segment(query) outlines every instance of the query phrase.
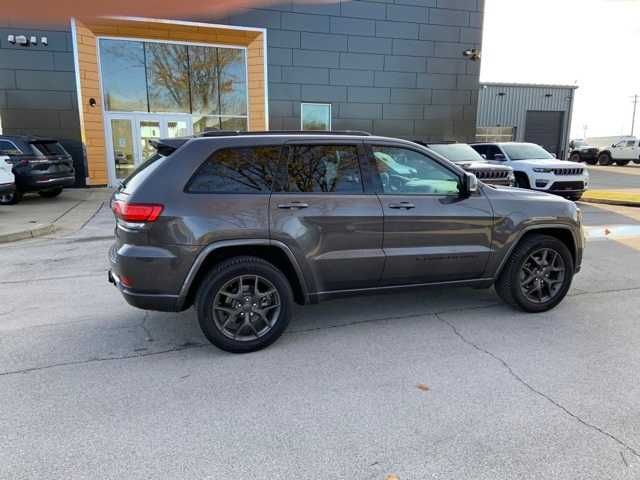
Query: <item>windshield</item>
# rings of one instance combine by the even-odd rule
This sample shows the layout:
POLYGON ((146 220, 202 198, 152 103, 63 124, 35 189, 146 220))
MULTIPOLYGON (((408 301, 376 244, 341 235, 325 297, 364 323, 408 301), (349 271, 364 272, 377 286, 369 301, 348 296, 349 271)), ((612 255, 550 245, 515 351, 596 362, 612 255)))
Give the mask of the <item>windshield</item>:
POLYGON ((501 146, 511 161, 521 160, 544 159, 554 159, 554 157, 540 146, 533 144, 504 144, 501 146))
POLYGON ((467 144, 434 144, 427 147, 453 162, 485 161, 480 154, 467 144))

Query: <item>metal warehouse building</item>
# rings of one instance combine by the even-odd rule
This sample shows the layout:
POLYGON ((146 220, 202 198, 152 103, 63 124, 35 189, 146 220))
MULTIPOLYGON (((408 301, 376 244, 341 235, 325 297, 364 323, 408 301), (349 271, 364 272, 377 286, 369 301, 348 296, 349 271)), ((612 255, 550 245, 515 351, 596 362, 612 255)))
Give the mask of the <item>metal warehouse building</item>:
POLYGON ((153 138, 197 133, 207 129, 273 130, 288 129, 361 129, 380 134, 427 140, 455 139, 471 141, 475 135, 480 63, 463 58, 463 51, 481 46, 484 0, 344 0, 321 4, 299 4, 291 2, 239 12, 223 18, 173 19, 124 18, 76 19, 57 27, 37 28, 0 21, 0 117, 4 134, 33 134, 58 138, 73 152, 81 184, 114 185, 153 152, 149 142, 153 138))
POLYGON ((571 120, 576 86, 488 83, 482 83, 480 87, 478 110, 476 140, 480 142, 509 141, 516 141, 537 143, 559 158, 566 158, 571 126, 571 120))

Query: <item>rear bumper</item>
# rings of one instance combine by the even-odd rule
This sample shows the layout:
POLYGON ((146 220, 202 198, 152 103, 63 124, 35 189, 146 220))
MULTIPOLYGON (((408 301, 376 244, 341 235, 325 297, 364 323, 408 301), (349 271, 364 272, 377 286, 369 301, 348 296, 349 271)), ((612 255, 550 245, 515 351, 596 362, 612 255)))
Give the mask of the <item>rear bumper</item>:
POLYGON ((30 173, 16 173, 16 185, 23 191, 36 191, 57 188, 73 187, 76 181, 75 174, 72 170, 71 172, 60 175, 37 175, 30 173))
POLYGON ((110 269, 108 272, 108 282, 116 286, 126 301, 131 305, 140 309, 149 310, 169 312, 178 312, 179 298, 177 295, 153 294, 139 293, 125 287, 122 283, 119 276, 110 269))

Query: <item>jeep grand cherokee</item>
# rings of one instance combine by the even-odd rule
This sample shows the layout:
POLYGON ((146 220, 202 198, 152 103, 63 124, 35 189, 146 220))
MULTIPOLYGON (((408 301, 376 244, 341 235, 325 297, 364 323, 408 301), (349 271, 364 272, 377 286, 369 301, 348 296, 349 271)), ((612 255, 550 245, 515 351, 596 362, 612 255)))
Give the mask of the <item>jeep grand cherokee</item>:
POLYGON ((339 296, 430 285, 492 287, 509 304, 528 312, 543 312, 556 306, 565 296, 582 262, 583 242, 580 210, 570 201, 544 193, 483 185, 471 174, 424 147, 407 141, 352 132, 308 133, 269 132, 210 136, 155 141, 158 153, 133 173, 116 192, 111 204, 116 217, 116 241, 111 250, 109 279, 132 305, 149 310, 182 311, 194 304, 202 331, 213 344, 232 353, 257 350, 274 342, 289 324, 293 303, 312 303, 339 296))

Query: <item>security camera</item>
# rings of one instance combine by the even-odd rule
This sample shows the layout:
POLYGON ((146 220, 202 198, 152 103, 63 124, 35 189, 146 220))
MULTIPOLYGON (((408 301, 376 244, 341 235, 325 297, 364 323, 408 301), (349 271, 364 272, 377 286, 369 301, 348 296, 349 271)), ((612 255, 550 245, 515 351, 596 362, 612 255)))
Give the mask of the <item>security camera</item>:
POLYGON ((477 61, 480 60, 481 56, 481 52, 479 49, 473 48, 472 49, 468 49, 463 52, 463 56, 473 61, 477 61))

